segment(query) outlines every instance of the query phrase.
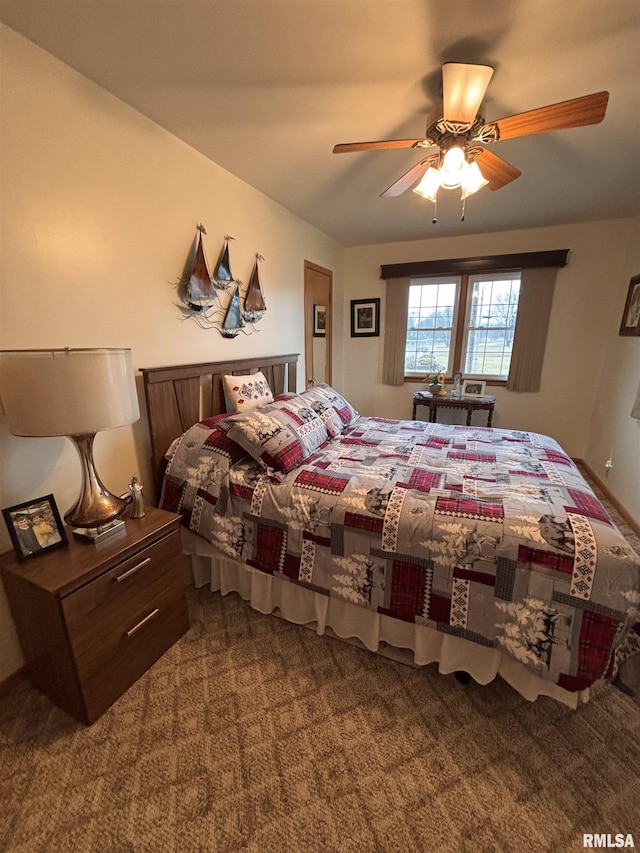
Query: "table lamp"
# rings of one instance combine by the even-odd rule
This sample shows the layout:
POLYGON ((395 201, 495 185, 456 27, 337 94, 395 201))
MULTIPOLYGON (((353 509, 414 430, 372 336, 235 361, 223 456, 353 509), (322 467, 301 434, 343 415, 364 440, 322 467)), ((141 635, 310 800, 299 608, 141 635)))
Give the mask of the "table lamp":
POLYGON ((64 516, 68 524, 94 539, 111 527, 125 509, 126 501, 108 491, 99 478, 93 461, 93 442, 97 432, 130 424, 140 418, 130 349, 67 349, 0 351, 0 392, 11 433, 18 436, 35 437, 67 436, 74 443, 80 458, 82 470, 82 490, 77 500, 64 516))

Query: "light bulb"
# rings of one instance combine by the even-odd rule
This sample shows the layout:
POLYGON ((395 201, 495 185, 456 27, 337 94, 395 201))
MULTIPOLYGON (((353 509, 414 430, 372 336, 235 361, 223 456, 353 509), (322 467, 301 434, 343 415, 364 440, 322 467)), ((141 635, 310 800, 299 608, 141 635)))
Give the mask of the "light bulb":
POLYGON ((443 187, 447 189, 453 189, 461 185, 467 165, 463 148, 456 146, 452 146, 445 154, 440 172, 440 182, 443 187))

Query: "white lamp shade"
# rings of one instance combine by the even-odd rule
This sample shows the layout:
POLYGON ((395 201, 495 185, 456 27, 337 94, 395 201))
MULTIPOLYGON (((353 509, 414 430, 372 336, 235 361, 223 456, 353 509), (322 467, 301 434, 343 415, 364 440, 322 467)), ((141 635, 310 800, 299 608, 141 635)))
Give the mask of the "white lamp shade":
POLYGON ((0 390, 10 430, 15 435, 34 437, 84 435, 129 424, 140 418, 130 349, 58 349, 54 350, 9 351, 0 352, 0 390))
POLYGON ((476 192, 483 187, 488 185, 489 181, 483 176, 477 163, 474 161, 467 168, 462 184, 462 198, 464 199, 476 192))
POLYGON ((437 193, 440 186, 440 174, 438 170, 432 167, 429 167, 418 185, 414 188, 414 192, 436 203, 437 193))

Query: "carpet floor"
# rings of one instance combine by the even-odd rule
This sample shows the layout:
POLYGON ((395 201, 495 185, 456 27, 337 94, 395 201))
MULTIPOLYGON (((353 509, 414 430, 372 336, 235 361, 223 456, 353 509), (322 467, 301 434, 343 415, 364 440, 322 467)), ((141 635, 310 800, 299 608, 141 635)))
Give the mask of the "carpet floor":
POLYGON ((440 676, 435 665, 416 670, 253 610, 238 598, 188 589, 192 629, 90 728, 79 724, 25 682, 0 702, 0 851, 63 853, 234 851, 274 853, 383 853, 583 851, 585 833, 632 835, 636 847, 640 846, 640 708, 614 686, 597 687, 589 703, 574 712, 546 697, 528 703, 499 678, 487 686, 459 684, 453 676, 440 676))

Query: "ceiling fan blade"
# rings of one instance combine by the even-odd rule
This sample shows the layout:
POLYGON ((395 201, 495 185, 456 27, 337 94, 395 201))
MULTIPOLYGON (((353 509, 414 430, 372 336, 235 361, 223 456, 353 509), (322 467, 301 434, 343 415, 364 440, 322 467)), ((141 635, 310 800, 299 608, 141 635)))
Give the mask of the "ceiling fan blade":
POLYGON ((427 140, 422 139, 404 139, 402 140, 393 140, 336 144, 333 149, 333 153, 346 153, 375 150, 399 149, 416 147, 427 140))
POLYGON ((446 121, 472 124, 474 122, 493 72, 491 67, 483 65, 452 63, 445 63, 442 68, 444 117, 446 121))
POLYGON ((483 176, 489 183, 488 185, 491 190, 497 190, 514 180, 518 178, 521 174, 520 170, 510 164, 487 149, 482 149, 481 153, 476 156, 475 160, 483 176))
POLYGON ((414 167, 404 174, 382 193, 380 197, 390 197, 399 196, 419 181, 432 163, 432 158, 430 157, 418 163, 414 167))
POLYGON ((513 138, 556 130, 596 124, 602 121, 605 115, 609 96, 608 92, 604 91, 577 98, 568 100, 498 120, 485 126, 498 126, 500 140, 513 138))

